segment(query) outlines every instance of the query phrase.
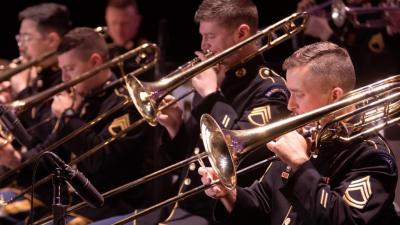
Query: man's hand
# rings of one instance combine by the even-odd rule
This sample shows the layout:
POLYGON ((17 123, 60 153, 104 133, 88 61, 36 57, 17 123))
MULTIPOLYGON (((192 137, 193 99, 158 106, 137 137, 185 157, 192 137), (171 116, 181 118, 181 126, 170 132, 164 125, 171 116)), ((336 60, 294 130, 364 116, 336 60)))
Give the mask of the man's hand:
MULTIPOLYGON (((228 212, 232 211, 236 201, 236 194, 237 196, 236 188, 231 191, 227 189, 222 185, 217 185, 205 190, 206 195, 207 195, 212 198, 221 200, 228 212)), ((215 171, 210 167, 205 168, 201 167, 198 170, 198 172, 201 176, 201 180, 203 184, 207 185, 211 183, 213 179, 214 180, 218 179, 218 177, 215 171)))
POLYGON ((0 165, 4 166, 8 168, 13 169, 20 165, 21 161, 21 154, 16 150, 13 147, 10 143, 5 144, 0 150, 0 165))
POLYGON ((272 141, 267 144, 267 148, 276 154, 280 160, 281 160, 293 169, 294 171, 300 166, 308 160, 307 143, 304 137, 300 135, 297 131, 292 131, 282 136, 276 141, 272 141))
MULTIPOLYGON (((208 95, 217 91, 218 89, 218 70, 217 72, 215 68, 211 68, 206 70, 192 78, 192 85, 201 96, 204 97, 208 95)), ((195 52, 195 53, 201 60, 205 60, 206 59, 203 52, 195 52)))
POLYGON ((52 113, 56 118, 60 118, 66 109, 71 108, 75 110, 76 110, 83 100, 82 96, 76 95, 70 95, 72 94, 65 92, 60 93, 54 96, 51 108, 52 108, 52 113))
MULTIPOLYGON (((183 121, 182 120, 182 111, 180 107, 179 107, 177 103, 175 103, 157 114, 157 120, 160 124, 166 128, 168 132, 171 139, 172 139, 176 136, 183 121)), ((174 96, 168 95, 161 101, 160 107, 162 107, 168 103, 175 100, 174 96)))

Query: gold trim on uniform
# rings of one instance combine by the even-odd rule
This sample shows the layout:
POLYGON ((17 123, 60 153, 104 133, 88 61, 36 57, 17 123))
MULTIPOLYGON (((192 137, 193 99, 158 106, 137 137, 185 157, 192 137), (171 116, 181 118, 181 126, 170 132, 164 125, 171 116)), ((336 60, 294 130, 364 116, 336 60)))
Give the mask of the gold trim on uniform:
POLYGON ((113 121, 109 127, 108 128, 109 133, 114 136, 121 131, 127 129, 130 124, 129 114, 127 113, 122 116, 115 119, 113 121))
POLYGON ((322 189, 320 203, 324 208, 326 208, 328 196, 328 193, 324 190, 326 189, 322 189))
POLYGON ((272 83, 275 83, 275 79, 270 75, 275 73, 269 68, 265 67, 259 69, 259 76, 264 80, 270 79, 272 83))
POLYGON ((344 202, 350 206, 355 207, 353 208, 363 209, 368 201, 372 194, 372 192, 370 182, 370 176, 366 176, 366 177, 356 180, 352 181, 346 190, 343 196, 343 198, 344 202))
POLYGON ((235 73, 236 77, 240 77, 238 78, 243 77, 247 74, 247 72, 245 68, 244 68, 240 68, 236 70, 235 73))
POLYGON ((230 117, 227 115, 225 115, 223 119, 222 123, 225 128, 227 128, 230 121, 230 117))
POLYGON ((259 126, 263 126, 267 124, 270 120, 272 116, 271 115, 271 110, 269 105, 255 108, 249 113, 248 117, 248 120, 254 125, 259 126))

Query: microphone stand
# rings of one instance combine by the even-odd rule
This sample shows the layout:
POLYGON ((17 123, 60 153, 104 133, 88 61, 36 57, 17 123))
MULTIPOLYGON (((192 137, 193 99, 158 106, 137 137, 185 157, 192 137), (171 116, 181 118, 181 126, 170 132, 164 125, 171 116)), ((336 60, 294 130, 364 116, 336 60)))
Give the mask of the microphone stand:
POLYGON ((61 170, 60 168, 56 168, 54 172, 52 181, 53 185, 53 203, 52 208, 53 220, 53 224, 56 225, 65 225, 67 221, 65 221, 67 205, 62 204, 61 192, 66 185, 64 177, 61 174, 61 170))

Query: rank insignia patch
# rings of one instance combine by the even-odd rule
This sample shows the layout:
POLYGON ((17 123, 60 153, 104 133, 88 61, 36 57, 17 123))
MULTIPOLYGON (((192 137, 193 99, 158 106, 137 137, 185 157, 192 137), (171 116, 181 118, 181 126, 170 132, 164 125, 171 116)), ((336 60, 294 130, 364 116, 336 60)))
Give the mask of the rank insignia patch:
POLYGON ((346 190, 343 196, 343 198, 344 202, 350 206, 355 207, 353 208, 363 209, 368 201, 372 193, 370 182, 370 176, 366 176, 366 177, 356 180, 352 181, 346 190))
POLYGON ((230 117, 227 115, 225 115, 222 122, 222 124, 226 129, 228 126, 230 121, 230 117))
POLYGON ((261 106, 263 107, 258 107, 253 109, 249 114, 248 116, 248 120, 254 125, 259 126, 263 126, 267 124, 270 121, 271 117, 271 113, 270 106, 261 106))
POLYGON ((130 121, 129 116, 128 114, 124 114, 124 115, 113 120, 113 121, 109 127, 108 128, 109 133, 113 136, 114 136, 121 131, 125 129, 130 125, 130 121))

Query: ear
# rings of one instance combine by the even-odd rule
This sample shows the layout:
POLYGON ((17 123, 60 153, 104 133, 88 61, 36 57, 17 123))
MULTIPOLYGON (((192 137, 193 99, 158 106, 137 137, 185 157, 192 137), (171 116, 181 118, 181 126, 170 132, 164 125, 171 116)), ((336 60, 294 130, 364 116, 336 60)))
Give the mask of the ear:
POLYGON ((331 100, 332 102, 336 102, 337 101, 343 97, 344 93, 343 89, 339 87, 336 87, 332 89, 331 94, 331 100))
POLYGON ((54 32, 50 32, 49 34, 48 32, 47 38, 49 41, 49 45, 52 49, 56 49, 60 43, 61 39, 61 37, 57 34, 59 33, 54 32))
POLYGON ((250 27, 246 24, 241 24, 238 29, 238 36, 239 40, 243 40, 249 37, 250 35, 250 27))
POLYGON ((102 64, 103 62, 103 60, 101 56, 97 53, 93 53, 90 57, 90 61, 93 66, 98 66, 102 64))

